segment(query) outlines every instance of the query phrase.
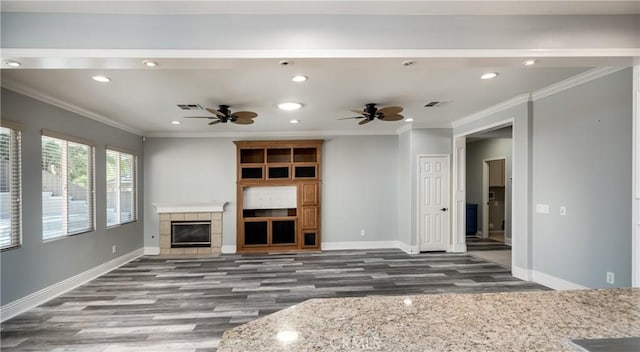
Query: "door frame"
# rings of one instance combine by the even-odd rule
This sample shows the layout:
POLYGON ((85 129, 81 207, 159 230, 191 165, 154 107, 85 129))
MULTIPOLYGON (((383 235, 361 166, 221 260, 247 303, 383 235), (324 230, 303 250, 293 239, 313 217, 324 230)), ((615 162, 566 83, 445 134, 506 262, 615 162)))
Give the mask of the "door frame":
MULTIPOLYGON (((483 158, 482 183, 482 187, 483 191, 482 196, 482 209, 483 213, 482 222, 482 238, 489 238, 489 207, 488 203, 489 201, 488 197, 489 183, 489 167, 488 162, 498 160, 504 160, 505 170, 504 177, 505 189, 504 200, 506 203, 506 186, 507 182, 506 161, 506 157, 502 156, 484 159, 483 158)), ((504 210, 504 218, 506 218, 507 209, 505 205, 504 210)), ((506 230, 505 232, 505 245, 506 243, 506 230)), ((514 204, 511 200, 510 205, 514 204)))
MULTIPOLYGON (((448 230, 448 234, 445 234, 446 238, 452 238, 451 213, 451 205, 452 201, 451 196, 451 179, 452 175, 451 166, 451 158, 450 154, 418 154, 416 157, 416 172, 417 192, 415 200, 416 206, 415 205, 416 213, 416 237, 417 251, 420 252, 421 244, 421 224, 420 220, 421 208, 420 196, 422 187, 420 177, 421 173, 420 162, 422 158, 445 157, 449 165, 448 170, 449 175, 448 180, 450 186, 442 191, 447 193, 449 197, 448 206, 449 209, 446 220, 449 225, 448 230)), ((451 241, 448 239, 448 252, 451 252, 451 241)))
POLYGON ((511 272, 515 277, 531 282, 531 273, 529 249, 529 217, 527 205, 522 209, 517 209, 514 200, 516 182, 528 184, 527 176, 528 170, 520 176, 521 169, 515 169, 516 162, 521 162, 517 153, 516 146, 521 137, 517 132, 524 125, 528 125, 528 121, 520 121, 512 117, 481 125, 457 134, 453 134, 453 162, 455 166, 453 176, 454 188, 452 193, 453 201, 457 205, 452 215, 456 232, 451 234, 456 249, 466 251, 466 213, 463 207, 466 203, 466 136, 511 125, 513 129, 512 138, 512 156, 511 163, 512 167, 511 202, 511 245, 512 249, 511 262, 511 272), (516 266, 516 256, 524 252, 524 257, 518 258, 526 263, 525 267, 516 266), (523 179, 521 180, 514 177, 516 173, 523 179))

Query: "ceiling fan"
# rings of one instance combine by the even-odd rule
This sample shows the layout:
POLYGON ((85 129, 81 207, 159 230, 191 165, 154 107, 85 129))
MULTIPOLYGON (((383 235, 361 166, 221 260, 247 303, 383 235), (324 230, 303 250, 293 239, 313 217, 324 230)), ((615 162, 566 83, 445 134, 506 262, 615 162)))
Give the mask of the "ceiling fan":
POLYGON ((355 119, 365 119, 361 121, 360 120, 359 125, 363 125, 368 123, 372 121, 376 118, 385 121, 398 121, 404 119, 403 115, 398 114, 403 111, 403 108, 398 106, 393 106, 385 107, 378 109, 375 103, 369 103, 365 105, 365 110, 350 110, 353 112, 362 115, 360 116, 343 118, 339 118, 338 120, 355 119))
POLYGON ((237 124, 244 125, 254 124, 254 118, 257 117, 257 113, 249 111, 230 112, 230 106, 226 105, 219 105, 217 110, 210 108, 204 108, 209 112, 215 116, 188 116, 184 118, 201 118, 212 119, 213 121, 209 122, 209 125, 214 125, 214 124, 230 122, 237 124))

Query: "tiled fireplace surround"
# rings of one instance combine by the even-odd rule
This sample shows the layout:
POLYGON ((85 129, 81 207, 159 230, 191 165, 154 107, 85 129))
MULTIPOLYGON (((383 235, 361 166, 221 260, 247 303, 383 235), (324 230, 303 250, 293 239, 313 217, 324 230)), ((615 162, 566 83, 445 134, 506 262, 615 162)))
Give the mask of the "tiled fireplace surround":
POLYGON ((186 255, 190 256, 199 255, 205 256, 220 253, 222 241, 222 215, 224 203, 209 203, 205 204, 179 204, 175 205, 159 204, 154 204, 159 214, 159 230, 160 255, 166 255, 175 256, 186 255), (178 248, 171 248, 171 221, 211 221, 211 247, 178 248))

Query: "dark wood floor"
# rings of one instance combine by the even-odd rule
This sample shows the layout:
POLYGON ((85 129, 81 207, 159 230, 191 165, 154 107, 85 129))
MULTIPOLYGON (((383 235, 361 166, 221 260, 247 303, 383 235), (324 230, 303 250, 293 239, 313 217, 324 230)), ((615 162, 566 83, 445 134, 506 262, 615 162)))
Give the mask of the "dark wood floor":
POLYGON ((546 290, 543 286, 514 279, 505 268, 466 255, 445 253, 410 255, 398 250, 374 250, 370 251, 335 251, 319 253, 255 255, 224 255, 220 257, 172 259, 153 257, 143 257, 77 288, 43 305, 3 323, 1 327, 2 351, 93 351, 97 352, 136 351, 169 351, 174 352, 215 351, 224 330, 312 298, 365 296, 370 295, 406 295, 454 292, 461 293, 537 290, 546 290))
POLYGON ((486 238, 481 238, 473 236, 466 236, 466 241, 467 251, 492 250, 510 250, 512 247, 507 245, 503 242, 492 239, 486 238))

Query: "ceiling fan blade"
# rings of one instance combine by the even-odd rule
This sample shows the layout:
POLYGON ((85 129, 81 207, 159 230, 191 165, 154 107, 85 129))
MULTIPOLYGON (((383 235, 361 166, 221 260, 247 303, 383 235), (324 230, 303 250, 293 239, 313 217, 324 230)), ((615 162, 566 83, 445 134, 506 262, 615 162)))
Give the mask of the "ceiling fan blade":
POLYGON ((217 116, 224 117, 225 115, 219 111, 211 108, 205 108, 207 111, 217 116))
POLYGON ((391 107, 386 107, 382 108, 377 111, 378 114, 387 115, 396 115, 403 111, 403 108, 398 106, 389 106, 391 107))
POLYGON ((364 119, 366 120, 363 120, 358 123, 359 125, 363 125, 368 123, 373 120, 368 119, 364 119))
POLYGON ((183 118, 200 118, 211 119, 214 117, 208 116, 187 116, 183 118))
POLYGON ((366 112, 362 111, 364 110, 353 109, 349 111, 362 115, 366 115, 366 112))
POLYGON ((380 119, 384 121, 398 121, 403 119, 404 117, 403 115, 397 114, 395 115, 385 115, 381 118, 380 119))
POLYGON ((215 120, 211 122, 210 121, 209 125, 212 125, 222 122, 221 120, 215 120))
POLYGON ((358 116, 356 117, 351 117, 339 118, 336 120, 343 120, 354 119, 358 119, 365 118, 365 116, 358 116))
POLYGON ((252 119, 256 117, 257 117, 257 113, 249 111, 238 111, 240 112, 235 112, 231 114, 231 117, 235 117, 237 119, 252 119))
POLYGON ((253 124, 255 121, 250 118, 246 118, 241 119, 236 119, 235 121, 231 121, 231 122, 242 125, 246 125, 253 124))

